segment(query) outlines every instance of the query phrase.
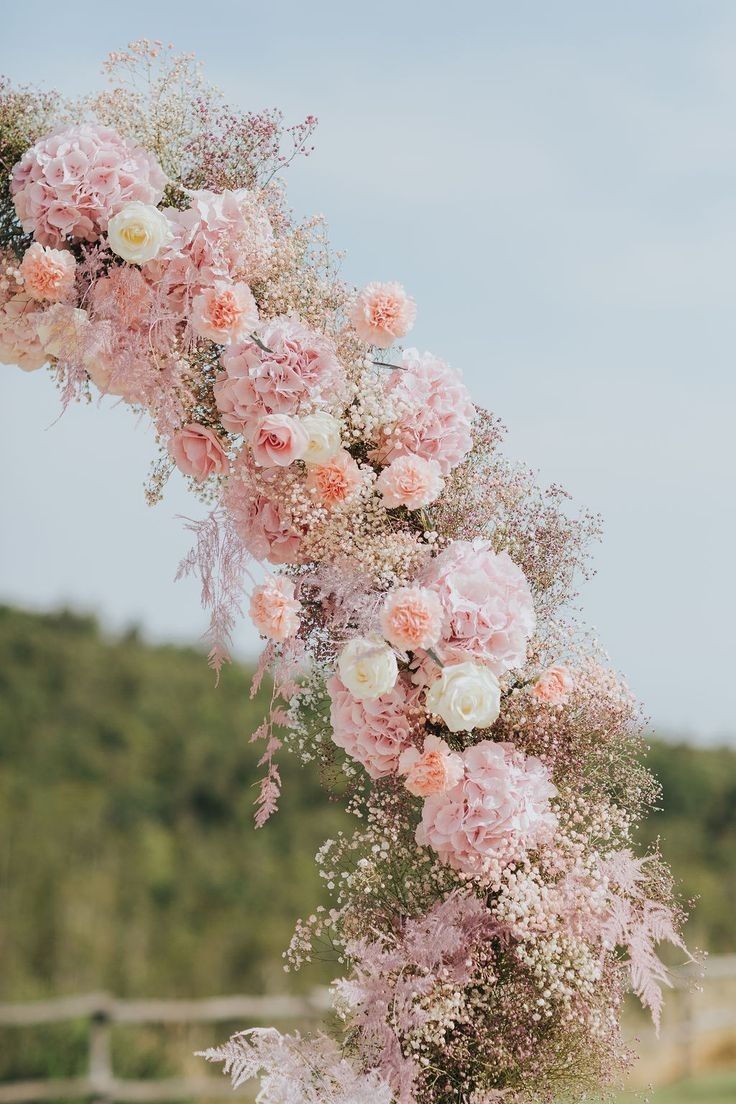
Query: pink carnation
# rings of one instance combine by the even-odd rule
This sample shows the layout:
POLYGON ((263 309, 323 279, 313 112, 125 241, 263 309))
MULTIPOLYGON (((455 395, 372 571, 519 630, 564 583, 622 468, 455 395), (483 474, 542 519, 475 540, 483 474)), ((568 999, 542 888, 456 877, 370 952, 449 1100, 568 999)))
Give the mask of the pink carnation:
POLYGON ((389 592, 381 611, 381 630, 386 640, 398 648, 407 651, 431 648, 436 644, 441 634, 443 622, 443 610, 440 598, 434 591, 424 588, 413 586, 396 588, 389 592))
POLYGON ((431 561, 422 579, 423 584, 436 592, 441 599, 445 616, 441 645, 442 659, 459 662, 471 656, 488 666, 498 677, 510 669, 523 666, 528 642, 535 628, 535 617, 531 590, 522 571, 505 552, 495 554, 489 541, 477 539, 473 541, 456 541, 431 561))
POLYGON ((169 447, 170 454, 182 472, 200 482, 214 474, 221 475, 226 473, 228 468, 228 459, 220 441, 214 431, 197 423, 191 423, 174 434, 169 447))
POLYGON ((382 348, 388 348, 395 340, 404 336, 411 330, 416 316, 416 304, 399 283, 371 283, 358 294, 350 312, 350 318, 359 337, 368 344, 382 348))
POLYGON ((563 704, 568 698, 573 689, 573 679, 568 667, 561 665, 556 665, 547 669, 536 679, 531 688, 532 695, 539 701, 545 704, 554 706, 563 704))
POLYGON ((250 287, 243 283, 230 284, 220 280, 213 288, 207 288, 195 297, 192 304, 191 326, 199 336, 220 344, 230 344, 244 339, 258 323, 258 309, 250 287))
POLYGON ((76 261, 69 251, 46 248, 35 241, 25 253, 20 266, 20 271, 26 291, 36 299, 52 302, 59 302, 69 299, 74 291, 75 281, 76 261))
POLYGON ((0 297, 0 363, 17 366, 26 372, 40 369, 48 360, 39 336, 38 326, 44 314, 38 302, 26 292, 19 292, 6 298, 0 297))
POLYGON ((459 373, 442 361, 428 353, 421 354, 415 349, 408 349, 402 356, 402 370, 393 371, 387 388, 400 408, 399 420, 379 451, 380 460, 385 463, 408 452, 437 462, 443 475, 447 474, 463 460, 472 447, 471 425, 475 414, 475 409, 459 373))
POLYGON ((345 450, 341 449, 322 465, 310 465, 306 484, 307 490, 313 492, 318 502, 326 507, 331 508, 350 500, 362 483, 360 468, 352 456, 345 450))
POLYGON ((225 351, 221 361, 224 371, 219 374, 215 387, 215 399, 225 427, 235 433, 245 433, 254 419, 266 414, 295 414, 306 407, 310 409, 322 402, 339 398, 344 386, 344 374, 331 341, 292 318, 279 318, 260 327, 258 333, 260 344, 249 340, 225 351))
POLYGON ((494 861, 508 862, 544 842, 555 829, 558 820, 550 807, 550 800, 557 792, 543 763, 536 758, 527 758, 511 744, 482 741, 461 753, 465 768, 464 777, 451 789, 433 794, 426 799, 416 837, 419 845, 432 847, 443 861, 455 869, 470 874, 484 873, 494 861))
POLYGON ((71 126, 46 136, 29 149, 12 170, 11 189, 17 214, 25 232, 32 233, 41 244, 56 247, 70 237, 95 242, 107 227, 109 219, 130 201, 157 205, 162 197, 166 179, 153 154, 125 142, 112 128, 84 124, 71 126))
POLYGON ((401 752, 409 746, 412 734, 410 707, 416 691, 400 678, 391 691, 373 700, 356 700, 336 675, 325 683, 331 699, 331 722, 335 744, 345 750, 349 756, 363 766, 371 778, 376 779, 396 773, 401 752))
POLYGON ((263 467, 279 466, 286 467, 304 456, 309 442, 308 433, 297 419, 284 414, 270 414, 258 420, 249 435, 249 441, 256 464, 263 467))
POLYGON ((376 482, 376 489, 381 493, 385 506, 390 509, 403 506, 410 510, 416 510, 427 506, 437 498, 442 491, 443 483, 439 465, 436 461, 409 454, 397 456, 380 474, 376 482))
POLYGON ((465 765, 461 755, 452 751, 444 741, 433 733, 425 737, 422 752, 414 746, 406 750, 400 755, 398 770, 401 775, 405 776, 405 785, 408 791, 416 796, 426 797, 454 788, 463 778, 465 771, 465 765))
MULTIPOLYGON (((236 530, 248 552, 257 560, 275 564, 294 563, 298 561, 301 536, 278 503, 275 488, 273 498, 254 485, 250 471, 241 461, 228 480, 224 494, 224 505, 233 519, 236 530)), ((279 469, 271 469, 263 474, 277 476, 279 469)))
POLYGON ((273 640, 282 642, 295 634, 299 627, 299 613, 302 607, 300 603, 295 597, 295 587, 293 582, 282 576, 269 576, 264 584, 255 587, 251 597, 249 611, 251 619, 259 632, 273 640))
POLYGON ((198 282, 201 287, 210 286, 220 280, 243 281, 248 283, 262 274, 273 249, 273 230, 265 206, 254 193, 244 188, 215 193, 204 190, 191 193, 192 203, 185 211, 167 210, 174 239, 163 254, 164 259, 184 257, 196 276, 188 278, 188 282, 198 282))

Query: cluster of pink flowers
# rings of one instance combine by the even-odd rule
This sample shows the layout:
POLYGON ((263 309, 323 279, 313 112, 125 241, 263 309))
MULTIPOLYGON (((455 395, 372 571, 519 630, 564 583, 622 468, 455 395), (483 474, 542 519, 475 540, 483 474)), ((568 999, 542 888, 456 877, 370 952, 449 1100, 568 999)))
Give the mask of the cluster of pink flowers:
MULTIPOLYGON (((627 947, 636 990, 657 1018, 665 972, 653 949, 659 937, 681 945, 666 872, 658 858, 633 859, 630 834, 654 788, 639 762, 635 709, 617 677, 577 644, 563 609, 589 530, 498 455, 499 425, 473 404, 459 372, 431 353, 395 347, 417 323, 417 304, 401 284, 388 281, 351 289, 338 279, 318 220, 296 224, 272 175, 290 159, 277 150, 275 116, 222 116, 184 60, 177 58, 156 96, 127 113, 129 89, 100 99, 101 119, 30 132, 0 216, 0 360, 30 371, 48 363, 67 403, 97 387, 150 418, 161 452, 146 494, 155 503, 175 469, 209 510, 180 573, 198 572, 210 616, 210 662, 218 672, 226 660, 235 617, 245 605, 265 643, 253 690, 268 670, 273 678, 272 710, 253 737, 264 742, 256 825, 275 812, 281 786, 276 755, 284 742, 306 761, 316 757, 348 779, 357 830, 325 844, 317 859, 335 903, 298 927, 288 955, 295 966, 309 958, 312 938, 327 936, 353 965, 336 986, 336 1011, 345 1020, 344 1054, 331 1043, 269 1033, 240 1036, 208 1056, 224 1060, 237 1079, 261 1070, 263 1101, 407 1104, 512 1104, 584 1098, 590 1087, 627 1064, 616 1028, 626 967, 612 945, 627 947), (162 168, 149 148, 178 126, 162 168), (250 558, 273 567, 262 582, 246 567, 250 558)), ((139 42, 110 63, 150 70, 161 50, 139 42)), ((314 120, 289 133, 302 148, 314 120)), ((16 126, 37 116, 25 104, 16 126)))
POLYGON ((156 205, 163 195, 165 177, 153 154, 127 143, 112 128, 88 125, 77 125, 60 130, 44 138, 27 151, 12 171, 11 189, 18 217, 24 229, 43 245, 59 247, 71 238, 94 243, 105 230, 110 218, 131 200, 156 205))

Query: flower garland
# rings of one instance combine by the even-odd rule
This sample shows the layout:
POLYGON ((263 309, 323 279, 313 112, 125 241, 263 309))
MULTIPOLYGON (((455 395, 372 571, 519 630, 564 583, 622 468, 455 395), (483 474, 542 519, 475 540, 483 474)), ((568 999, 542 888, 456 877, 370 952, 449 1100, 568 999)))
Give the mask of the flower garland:
POLYGON ((270 672, 274 705, 253 739, 264 742, 257 825, 274 813, 280 793, 279 750, 330 765, 357 820, 354 834, 327 841, 316 858, 333 902, 297 925, 285 966, 298 969, 326 939, 346 968, 334 985, 335 1009, 344 1026, 337 1039, 254 1029, 205 1054, 224 1063, 236 1083, 260 1074, 262 1103, 433 1104, 573 1100, 617 1079, 632 1058, 618 1031, 622 993, 631 984, 658 1022, 667 974, 654 949, 662 939, 683 947, 669 873, 657 853, 635 857, 631 832, 658 789, 640 762, 639 713, 630 693, 568 611, 597 519, 569 516, 563 491, 539 492, 530 474, 503 461, 498 421, 474 405, 458 372, 432 353, 396 348, 416 324, 417 306, 398 282, 372 283, 359 292, 340 281, 319 219, 296 223, 286 206, 280 170, 309 149, 314 119, 285 130, 277 112, 242 113, 227 107, 205 83, 194 60, 140 41, 107 62, 110 89, 92 100, 61 107, 50 97, 0 84, 0 360, 31 371, 47 365, 67 402, 113 395, 149 417, 161 451, 146 491, 154 503, 175 467, 210 509, 179 572, 198 574, 210 616, 210 662, 219 675, 248 587, 250 616, 266 642, 253 687, 270 672), (251 559, 274 567, 261 584, 249 584, 251 559))

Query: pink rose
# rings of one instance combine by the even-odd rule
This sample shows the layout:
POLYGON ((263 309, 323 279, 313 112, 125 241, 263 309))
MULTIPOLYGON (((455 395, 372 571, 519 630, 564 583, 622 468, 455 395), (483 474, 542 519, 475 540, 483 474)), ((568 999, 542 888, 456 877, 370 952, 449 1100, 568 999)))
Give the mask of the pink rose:
POLYGON ((403 506, 410 510, 416 510, 428 505, 438 497, 444 487, 439 465, 436 461, 423 459, 422 457, 406 454, 396 458, 380 474, 376 482, 376 488, 382 495, 385 506, 390 509, 403 506))
POLYGON ((350 318, 359 337, 369 345, 387 349, 397 338, 405 336, 412 328, 416 315, 416 304, 400 284, 393 282, 388 283, 371 283, 358 294, 350 313, 350 318))
POLYGON ((307 489, 313 492, 320 503, 330 508, 350 500, 362 483, 360 467, 346 450, 340 450, 324 464, 310 466, 307 481, 307 489))
POLYGON ((442 632, 443 618, 443 610, 441 600, 435 592, 421 587, 398 587, 388 593, 381 612, 381 630, 386 640, 398 648, 407 651, 431 648, 436 644, 442 632))
POLYGON ((564 704, 572 691, 574 685, 572 676, 568 668, 562 665, 555 665, 544 671, 534 682, 531 688, 531 694, 539 701, 552 706, 564 704))
POLYGON ((464 777, 465 765, 461 755, 452 751, 444 741, 434 734, 430 734, 425 738, 422 752, 413 746, 400 754, 398 769, 399 773, 405 776, 405 788, 415 796, 425 797, 451 789, 464 777))
POLYGON ((52 302, 59 302, 69 299, 74 292, 76 265, 73 255, 69 251, 46 248, 35 241, 25 253, 20 268, 25 290, 36 299, 52 302))
POLYGON ((227 456, 218 437, 212 430, 197 423, 191 423, 174 434, 169 445, 169 451, 176 464, 183 473, 192 477, 198 482, 202 482, 213 474, 221 475, 227 472, 229 464, 227 456))
POLYGON ((302 607, 300 603, 295 597, 295 584, 283 576, 269 576, 264 584, 256 587, 252 593, 249 610, 252 621, 259 632, 273 640, 282 642, 295 634, 299 627, 299 613, 302 607))
POLYGON ((258 309, 250 287, 244 283, 230 284, 219 280, 213 288, 207 288, 195 297, 192 304, 191 326, 199 336, 223 345, 233 343, 244 339, 258 323, 258 309))
POLYGON ((304 456, 310 439, 305 429, 297 419, 285 414, 271 414, 257 420, 249 439, 256 464, 263 467, 277 466, 286 467, 304 456))

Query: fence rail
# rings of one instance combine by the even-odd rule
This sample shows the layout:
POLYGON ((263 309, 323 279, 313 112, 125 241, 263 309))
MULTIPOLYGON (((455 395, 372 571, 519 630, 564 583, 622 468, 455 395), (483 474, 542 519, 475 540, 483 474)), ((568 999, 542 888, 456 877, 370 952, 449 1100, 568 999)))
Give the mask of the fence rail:
MULTIPOLYGON (((184 1024, 312 1019, 322 1016, 330 1007, 327 989, 318 989, 305 996, 232 996, 198 1000, 121 1000, 104 993, 65 997, 38 1002, 0 1004, 0 1026, 24 1027, 83 1019, 89 1022, 87 1072, 85 1076, 67 1079, 35 1080, 0 1083, 0 1104, 32 1104, 39 1101, 84 1098, 104 1104, 122 1101, 132 1104, 147 1104, 190 1099, 231 1097, 233 1093, 228 1080, 221 1076, 140 1081, 115 1077, 111 1049, 111 1035, 114 1025, 184 1024)), ((246 1089, 239 1095, 249 1095, 246 1089)))
MULTIPOLYGON (((100 993, 24 1003, 0 1004, 0 1026, 23 1027, 84 1019, 89 1023, 87 1074, 78 1078, 22 1081, 0 1083, 0 1104, 32 1104, 43 1101, 82 1098, 101 1104, 162 1104, 173 1101, 229 1098, 234 1094, 227 1079, 218 1075, 142 1081, 115 1077, 111 1049, 112 1029, 117 1025, 180 1024, 306 1020, 319 1018, 331 1008, 327 989, 316 989, 304 996, 233 996, 196 1000, 122 1000, 100 993)), ((729 1000, 725 1007, 714 1007, 690 992, 687 971, 674 983, 681 1001, 681 1015, 663 1031, 661 1044, 675 1046, 682 1059, 681 1074, 693 1072, 693 1055, 698 1039, 709 1032, 725 1030, 736 1033, 736 1003, 729 1000)), ((703 984, 703 990, 736 981, 736 955, 708 958, 703 984)), ((246 1088, 234 1095, 251 1096, 246 1088)))

